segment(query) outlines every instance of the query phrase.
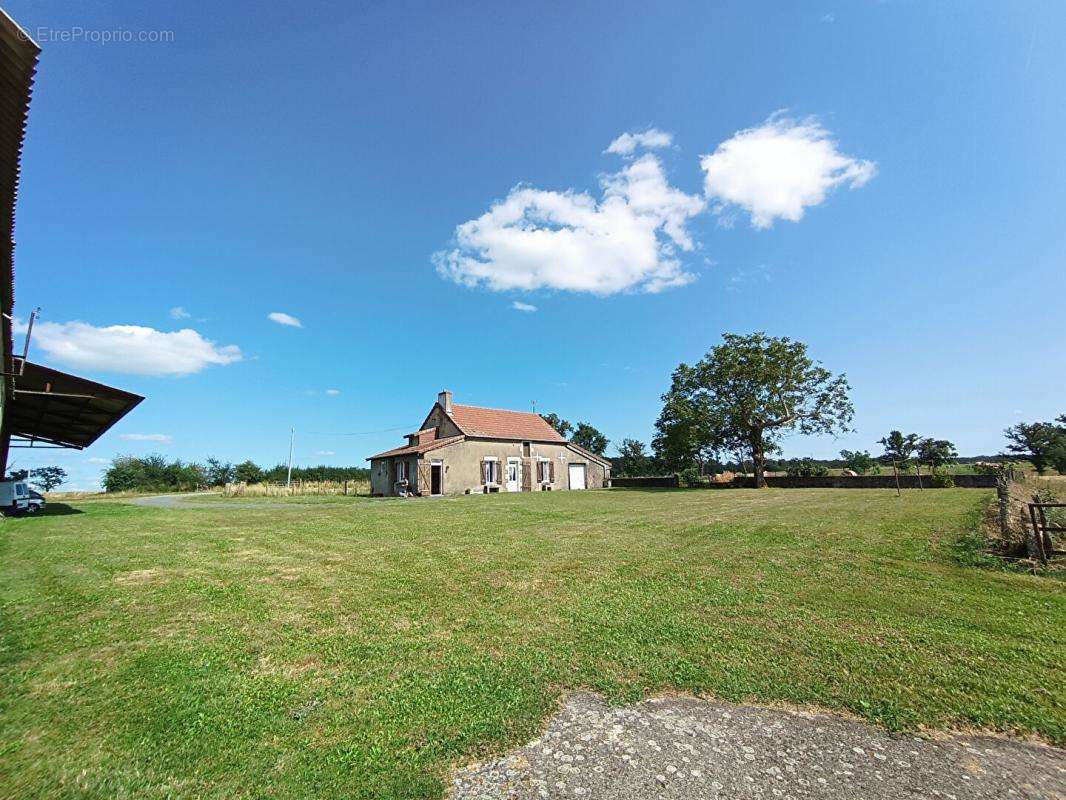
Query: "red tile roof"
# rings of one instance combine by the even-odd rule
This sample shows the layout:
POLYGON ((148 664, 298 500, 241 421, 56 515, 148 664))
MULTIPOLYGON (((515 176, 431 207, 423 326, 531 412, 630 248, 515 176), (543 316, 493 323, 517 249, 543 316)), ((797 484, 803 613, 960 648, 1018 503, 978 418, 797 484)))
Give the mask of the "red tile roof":
POLYGON ((545 442, 563 442, 567 441, 538 414, 453 404, 450 416, 459 428, 466 434, 474 437, 545 442))
POLYGON ((431 441, 417 445, 409 446, 404 446, 390 450, 368 457, 367 460, 406 455, 420 455, 426 452, 463 440, 465 436, 454 436, 450 437, 431 441))

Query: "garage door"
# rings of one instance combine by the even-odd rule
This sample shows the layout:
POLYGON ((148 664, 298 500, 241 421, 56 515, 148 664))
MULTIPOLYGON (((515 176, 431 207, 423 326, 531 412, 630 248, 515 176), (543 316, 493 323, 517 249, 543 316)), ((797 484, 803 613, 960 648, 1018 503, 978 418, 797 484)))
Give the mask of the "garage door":
POLYGON ((586 489, 586 465, 582 464, 569 464, 569 488, 572 490, 582 490, 586 489))

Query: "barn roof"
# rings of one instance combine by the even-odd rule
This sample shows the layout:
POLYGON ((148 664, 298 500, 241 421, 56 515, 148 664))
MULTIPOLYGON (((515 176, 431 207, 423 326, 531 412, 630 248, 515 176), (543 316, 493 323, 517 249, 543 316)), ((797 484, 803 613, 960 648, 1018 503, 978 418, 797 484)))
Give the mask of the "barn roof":
POLYGON ((22 374, 18 376, 14 396, 5 412, 4 428, 14 439, 13 447, 48 445, 81 449, 90 445, 144 399, 141 396, 30 362, 25 362, 22 374))

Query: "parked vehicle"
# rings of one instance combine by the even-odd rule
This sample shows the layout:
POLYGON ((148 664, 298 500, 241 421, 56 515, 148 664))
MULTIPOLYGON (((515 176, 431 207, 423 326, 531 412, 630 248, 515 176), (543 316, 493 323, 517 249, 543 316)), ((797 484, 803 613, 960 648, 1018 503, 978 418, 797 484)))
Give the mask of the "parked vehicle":
POLYGON ((6 515, 13 515, 22 513, 29 514, 36 514, 44 508, 46 501, 42 495, 30 489, 24 481, 5 478, 0 481, 0 510, 6 515))

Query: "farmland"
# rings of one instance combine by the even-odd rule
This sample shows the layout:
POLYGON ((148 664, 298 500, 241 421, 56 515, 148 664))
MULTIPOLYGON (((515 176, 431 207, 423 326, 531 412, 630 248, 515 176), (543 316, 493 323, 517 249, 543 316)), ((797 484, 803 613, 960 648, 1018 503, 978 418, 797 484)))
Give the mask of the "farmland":
POLYGON ((529 740, 566 690, 586 686, 620 702, 664 691, 694 692, 728 699, 807 704, 848 711, 895 729, 982 727, 1066 742, 1066 603, 1061 580, 975 565, 974 535, 990 493, 964 490, 896 493, 876 490, 612 491, 402 501, 343 497, 208 501, 195 508, 152 508, 94 500, 54 506, 44 518, 4 520, 0 529, 0 796, 176 797, 438 797, 450 766, 529 740))

